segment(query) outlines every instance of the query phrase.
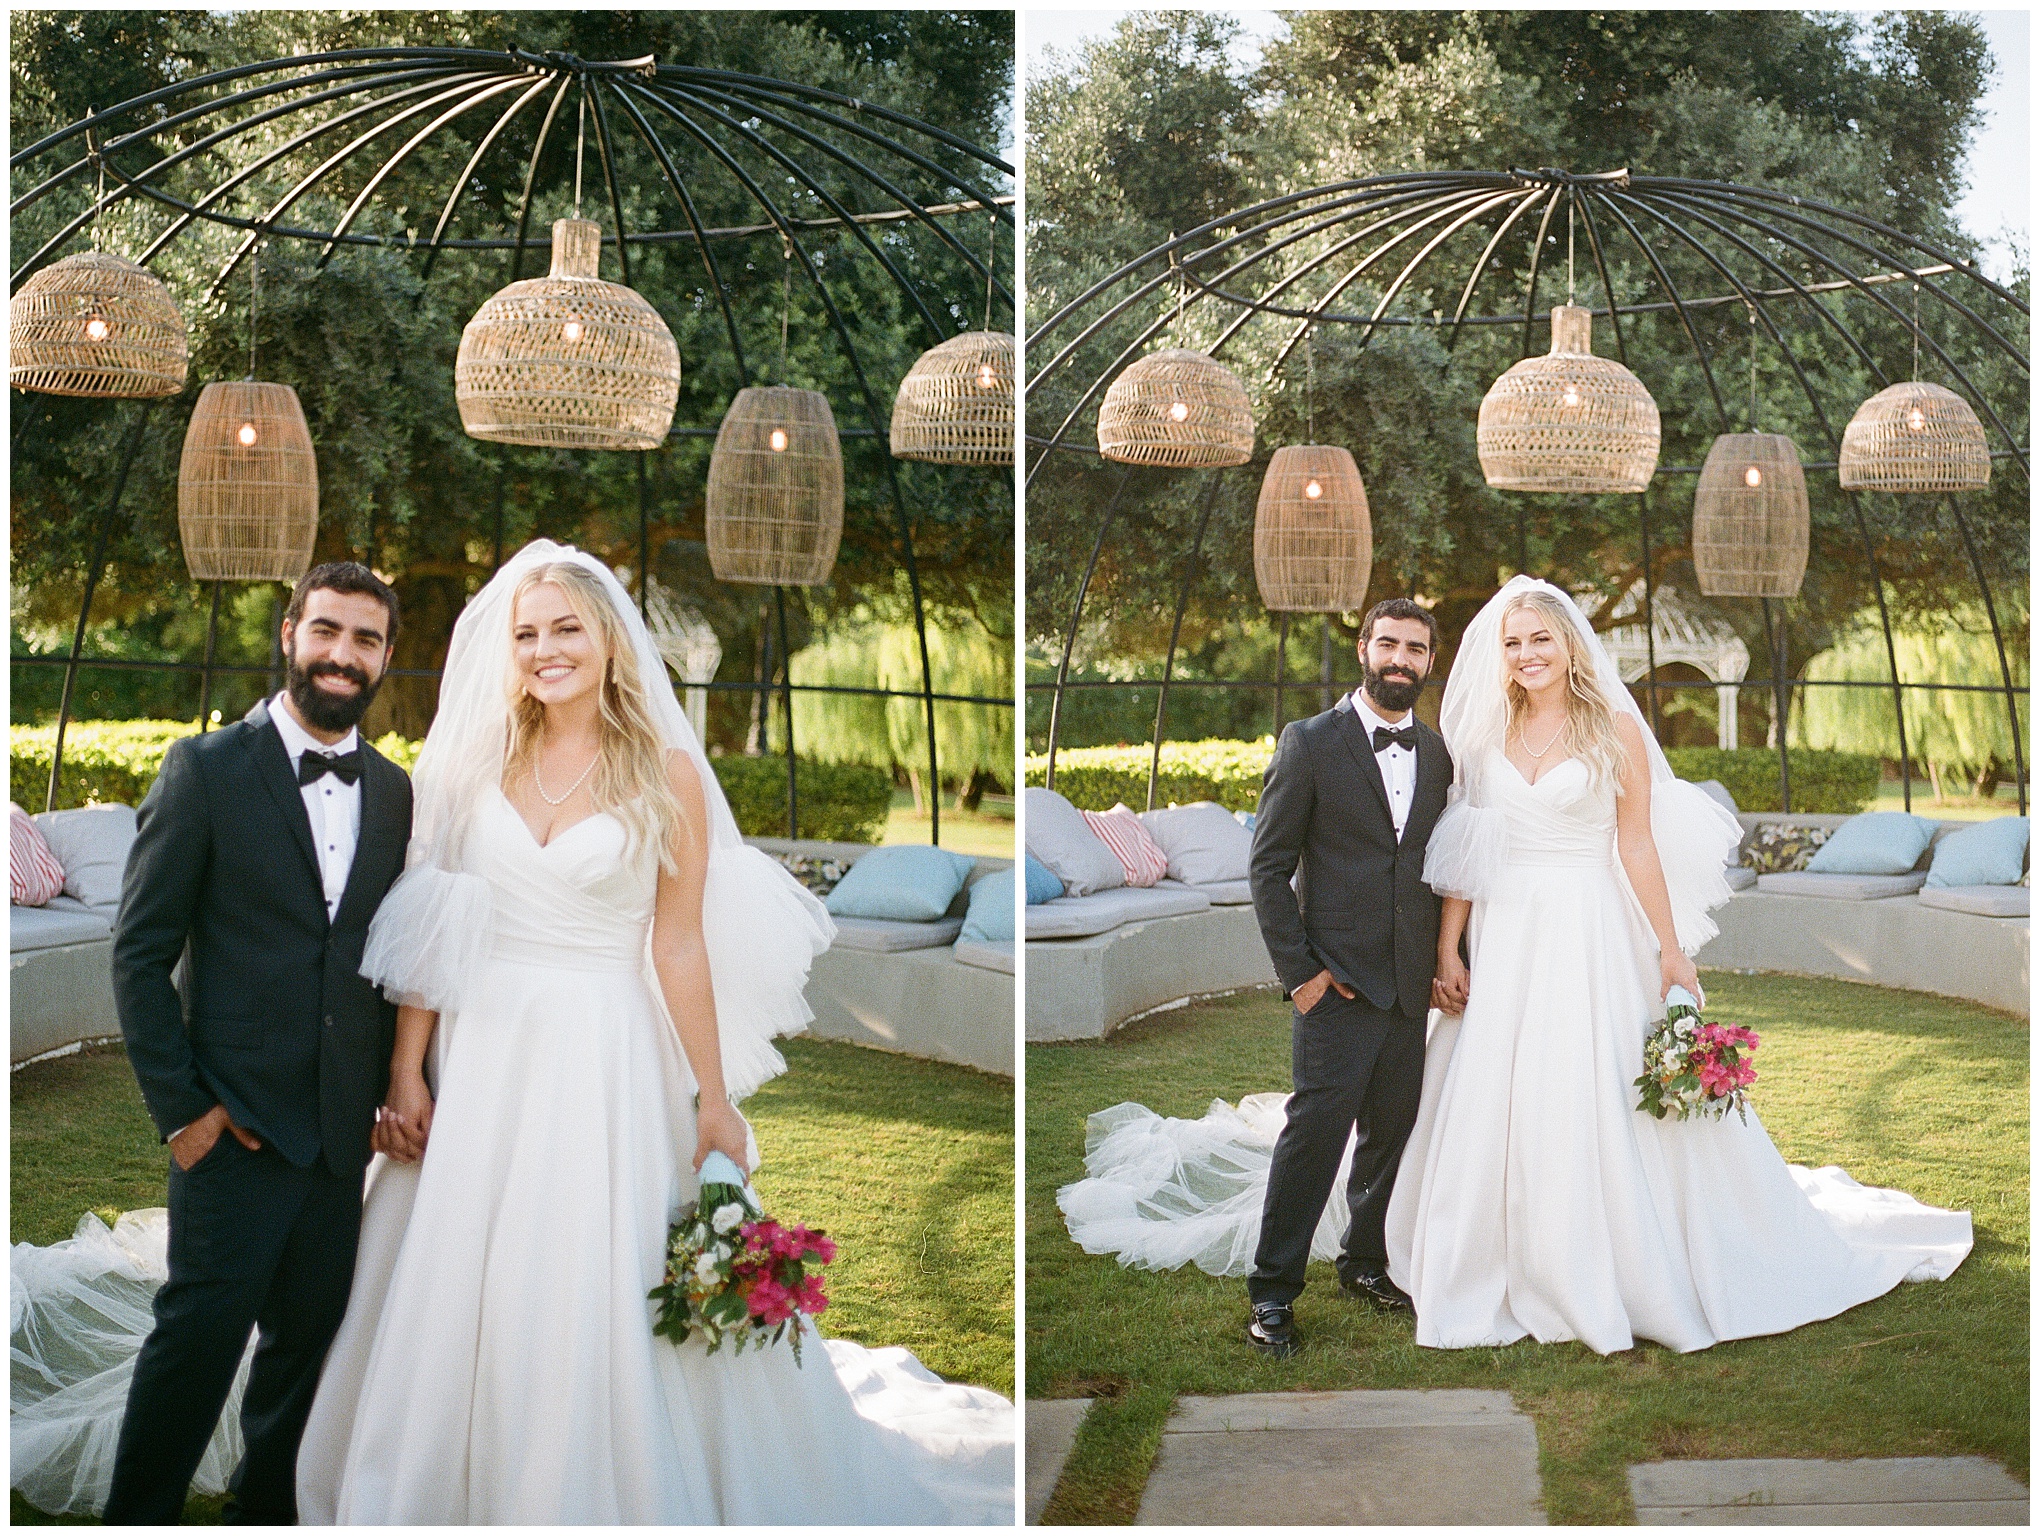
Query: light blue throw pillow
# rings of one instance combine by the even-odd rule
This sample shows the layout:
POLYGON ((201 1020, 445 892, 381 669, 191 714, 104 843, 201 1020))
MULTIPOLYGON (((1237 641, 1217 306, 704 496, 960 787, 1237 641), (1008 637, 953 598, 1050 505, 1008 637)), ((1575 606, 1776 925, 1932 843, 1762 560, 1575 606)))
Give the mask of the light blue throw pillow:
POLYGON ((1014 882, 1010 871, 996 871, 983 877, 972 887, 967 915, 959 940, 981 943, 1011 945, 1016 938, 1016 916, 1014 882))
POLYGON ((1926 819, 1901 812, 1874 812, 1856 816, 1840 825, 1805 867, 1809 873, 1861 875, 1900 875, 1912 871, 1933 838, 1934 824, 1926 819))
POLYGON ((1024 858, 1027 905, 1041 904, 1062 896, 1064 889, 1062 881, 1050 870, 1032 855, 1027 853, 1024 858))
POLYGON ((2011 816, 1990 819, 1949 834, 1936 845, 1926 885, 1932 887, 1999 886, 2017 885, 2023 874, 2030 825, 2027 817, 2011 816))
POLYGON ((881 847, 861 856, 824 901, 831 915, 900 921, 934 921, 943 917, 975 866, 973 858, 933 846, 902 846, 881 847))

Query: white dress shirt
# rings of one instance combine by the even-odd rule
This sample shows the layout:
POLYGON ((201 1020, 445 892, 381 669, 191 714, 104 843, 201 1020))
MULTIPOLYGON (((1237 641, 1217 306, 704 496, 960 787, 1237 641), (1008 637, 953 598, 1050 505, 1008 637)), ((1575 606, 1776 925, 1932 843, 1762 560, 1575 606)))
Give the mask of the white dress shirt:
MULTIPOLYGON (((1374 755, 1387 792, 1395 834, 1399 841, 1403 833, 1413 799, 1416 770, 1416 755, 1414 749, 1392 745, 1374 755)), ((1366 733, 1370 749, 1376 728, 1401 730, 1415 726, 1414 711, 1406 713, 1400 722, 1391 722, 1383 718, 1372 706, 1362 687, 1350 695, 1353 708, 1366 733)))
MULTIPOLYGON (((300 788, 320 864, 329 920, 335 917, 346 886, 356 848, 360 817, 360 782, 346 783, 331 772, 300 788)), ((329 755, 345 754, 360 746, 358 731, 352 728, 340 742, 331 746, 314 738, 291 714, 284 693, 270 701, 270 714, 288 754, 293 777, 297 775, 303 752, 310 750, 329 755)))

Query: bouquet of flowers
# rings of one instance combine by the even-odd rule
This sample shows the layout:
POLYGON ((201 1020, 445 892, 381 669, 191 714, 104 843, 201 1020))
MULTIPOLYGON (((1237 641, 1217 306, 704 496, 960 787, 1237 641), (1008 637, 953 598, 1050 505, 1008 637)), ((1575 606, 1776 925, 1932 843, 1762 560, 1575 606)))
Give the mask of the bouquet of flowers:
POLYGON ((789 1227, 763 1217, 740 1168, 718 1151, 704 1161, 698 1202, 683 1209, 670 1230, 664 1280, 648 1294, 656 1304, 653 1331, 680 1343, 698 1331, 713 1354, 727 1340, 739 1354, 748 1345, 764 1346, 788 1338, 799 1364, 803 1315, 819 1314, 828 1304, 818 1269, 834 1260, 836 1244, 822 1232, 797 1225, 789 1227))
POLYGON ((1700 1002, 1682 987, 1673 987, 1666 997, 1667 1013, 1645 1044, 1645 1073, 1634 1081, 1641 1094, 1638 1109, 1660 1119, 1673 1112, 1681 1120, 1697 1115, 1720 1119, 1732 1107, 1746 1122, 1747 1091, 1758 1075, 1747 1058, 1759 1047, 1759 1036, 1746 1027, 1708 1023, 1700 1013, 1700 1002))

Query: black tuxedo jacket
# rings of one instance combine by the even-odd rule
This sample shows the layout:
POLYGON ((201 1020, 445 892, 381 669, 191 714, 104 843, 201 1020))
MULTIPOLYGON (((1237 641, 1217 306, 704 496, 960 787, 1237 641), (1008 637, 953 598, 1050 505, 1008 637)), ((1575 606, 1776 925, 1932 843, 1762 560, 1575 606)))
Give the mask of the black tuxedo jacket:
POLYGON ((1325 970, 1380 1008, 1421 1020, 1427 1012, 1435 963, 1440 903, 1421 878, 1427 841, 1445 805, 1454 767, 1441 735, 1418 721, 1415 788, 1402 839, 1396 838, 1384 782, 1370 738, 1348 697, 1331 710, 1286 726, 1265 775, 1255 823, 1250 870, 1253 899, 1265 943, 1284 990, 1292 992, 1325 970))
POLYGON ((150 1114, 165 1138, 219 1105, 293 1164, 307 1168, 322 1158, 336 1175, 358 1174, 368 1161, 375 1111, 386 1091, 396 1011, 359 972, 369 920, 403 867, 411 820, 411 785, 404 771, 363 743, 359 836, 348 883, 331 922, 306 807, 266 702, 257 702, 242 722, 173 743, 138 815, 138 832, 127 864, 113 950, 113 983, 123 1035, 150 1114), (172 973, 187 951, 190 960, 180 999, 172 973))

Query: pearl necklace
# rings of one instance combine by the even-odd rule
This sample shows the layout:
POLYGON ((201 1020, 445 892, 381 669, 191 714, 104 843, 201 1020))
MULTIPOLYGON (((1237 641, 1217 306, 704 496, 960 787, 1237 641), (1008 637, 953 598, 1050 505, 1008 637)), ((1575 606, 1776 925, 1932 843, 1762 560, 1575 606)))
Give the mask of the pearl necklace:
POLYGON ((1519 728, 1519 741, 1528 755, 1535 759, 1540 760, 1552 750, 1566 733, 1569 726, 1569 719, 1562 723, 1543 750, 1533 750, 1528 747, 1527 730, 1519 728))
POLYGON ((548 794, 539 773, 538 758, 534 758, 533 773, 535 785, 540 796, 549 806, 556 807, 562 805, 574 795, 589 776, 600 759, 600 754, 599 750, 571 787, 560 797, 556 799, 548 794))

